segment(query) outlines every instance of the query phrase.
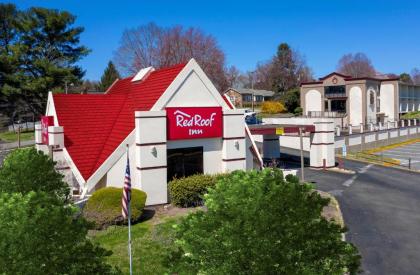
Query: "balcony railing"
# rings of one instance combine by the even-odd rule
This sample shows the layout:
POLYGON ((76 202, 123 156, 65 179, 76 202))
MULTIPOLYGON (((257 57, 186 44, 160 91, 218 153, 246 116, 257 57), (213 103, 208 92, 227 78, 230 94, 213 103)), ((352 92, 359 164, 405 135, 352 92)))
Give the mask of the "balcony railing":
POLYGON ((347 98, 347 97, 346 93, 326 93, 325 96, 327 98, 347 98))
POLYGON ((342 118, 346 116, 346 113, 344 112, 339 112, 331 111, 333 112, 323 111, 308 111, 308 117, 321 118, 342 118))

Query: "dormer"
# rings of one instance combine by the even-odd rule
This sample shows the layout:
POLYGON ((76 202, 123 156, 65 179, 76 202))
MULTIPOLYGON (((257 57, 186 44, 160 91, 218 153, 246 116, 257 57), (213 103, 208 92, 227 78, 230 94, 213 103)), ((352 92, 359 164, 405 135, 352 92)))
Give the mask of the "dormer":
POLYGON ((135 75, 131 81, 132 82, 138 82, 143 81, 149 76, 151 72, 155 71, 155 69, 151 66, 149 67, 141 69, 136 75, 135 75))

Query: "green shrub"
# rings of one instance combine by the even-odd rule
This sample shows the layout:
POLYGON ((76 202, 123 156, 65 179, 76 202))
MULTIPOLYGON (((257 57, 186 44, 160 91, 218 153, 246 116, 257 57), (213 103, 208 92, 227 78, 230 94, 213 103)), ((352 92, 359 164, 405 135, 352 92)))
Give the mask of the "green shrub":
POLYGON ((282 103, 278 101, 266 101, 262 103, 261 107, 261 111, 264 113, 271 114, 282 113, 286 111, 286 109, 282 103))
POLYGON ((176 240, 167 262, 174 273, 181 274, 320 274, 357 274, 360 266, 360 256, 356 247, 342 240, 342 234, 347 230, 336 223, 326 220, 321 214, 323 208, 328 205, 329 199, 321 197, 310 184, 299 183, 297 177, 291 176, 284 178, 281 169, 265 169, 261 171, 236 171, 217 181, 216 185, 205 196, 206 211, 197 211, 190 214, 176 226, 176 240))
MULTIPOLYGON (((122 205, 121 203, 123 188, 107 187, 98 190, 89 198, 83 210, 83 215, 86 219, 94 224, 96 229, 102 229, 113 224, 122 224, 124 220, 121 213, 122 209, 122 205)), ((134 222, 140 219, 144 208, 147 196, 145 192, 137 189, 132 189, 131 196, 131 221, 134 222)))
POLYGON ((69 198, 69 187, 67 183, 63 182, 63 175, 58 172, 54 169, 54 162, 50 157, 39 151, 33 148, 26 148, 22 149, 16 149, 9 154, 4 161, 3 165, 0 169, 0 192, 15 193, 19 193, 26 194, 32 191, 36 192, 41 191, 55 195, 64 200, 69 198))
POLYGON ((304 112, 303 111, 302 107, 296 107, 294 110, 294 114, 299 115, 300 115, 304 112))
POLYGON ((0 193, 0 274, 121 274, 106 263, 112 252, 98 246, 87 237, 89 226, 83 218, 77 217, 78 208, 68 204, 45 192, 39 191, 25 194, 19 193, 0 193))
POLYGON ((215 186, 217 179, 223 175, 212 175, 198 174, 194 175, 177 179, 173 179, 169 184, 169 192, 172 205, 173 204, 180 207, 188 207, 193 206, 202 205, 203 201, 203 195, 207 192, 207 188, 215 186))

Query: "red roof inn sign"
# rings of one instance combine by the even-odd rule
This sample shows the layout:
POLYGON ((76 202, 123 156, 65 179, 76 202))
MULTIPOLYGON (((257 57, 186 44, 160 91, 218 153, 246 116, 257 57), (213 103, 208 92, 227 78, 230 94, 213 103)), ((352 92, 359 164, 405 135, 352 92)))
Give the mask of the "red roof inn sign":
POLYGON ((221 137, 223 132, 222 121, 222 107, 169 107, 166 108, 167 116, 167 120, 168 140, 190 139, 203 138, 210 138, 221 137))

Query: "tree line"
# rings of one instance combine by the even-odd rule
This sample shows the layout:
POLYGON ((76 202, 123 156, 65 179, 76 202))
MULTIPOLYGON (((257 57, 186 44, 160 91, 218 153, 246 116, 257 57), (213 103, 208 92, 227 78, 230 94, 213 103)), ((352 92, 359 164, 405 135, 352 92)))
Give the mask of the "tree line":
MULTIPOLYGON (((44 112, 48 92, 59 93, 69 92, 74 93, 105 92, 116 79, 134 74, 142 68, 150 66, 160 68, 186 62, 194 57, 221 93, 229 87, 262 89, 274 91, 277 99, 282 101, 291 113, 299 106, 299 87, 301 83, 314 80, 313 70, 307 64, 303 55, 287 43, 280 43, 274 55, 266 61, 257 62, 254 70, 242 72, 234 66, 227 66, 225 54, 215 37, 195 27, 186 28, 182 26, 163 27, 151 23, 128 29, 123 32, 120 43, 99 82, 83 79, 85 72, 78 64, 81 59, 89 54, 90 50, 86 46, 80 45, 80 36, 85 28, 75 25, 76 17, 69 12, 35 7, 20 11, 14 4, 0 4, 0 114, 7 116, 14 122, 24 115, 30 114, 35 118, 44 112)), ((413 84, 420 84, 420 70, 415 68, 410 73, 394 74, 382 74, 377 71, 368 57, 363 53, 349 54, 343 56, 338 62, 336 71, 354 77, 400 77, 401 81, 413 84)))

